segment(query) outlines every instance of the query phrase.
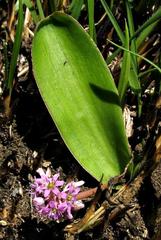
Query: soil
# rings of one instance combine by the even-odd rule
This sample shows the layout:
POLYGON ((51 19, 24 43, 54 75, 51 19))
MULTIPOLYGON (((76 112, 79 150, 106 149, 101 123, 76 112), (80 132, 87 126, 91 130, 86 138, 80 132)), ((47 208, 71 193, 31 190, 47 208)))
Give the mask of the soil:
MULTIPOLYGON (((53 172, 58 169, 63 173, 65 178, 75 178, 85 180, 85 188, 88 189, 98 186, 98 182, 91 177, 77 162, 70 153, 59 134, 42 100, 32 75, 30 49, 32 43, 23 41, 19 65, 22 65, 22 60, 24 57, 29 67, 26 75, 22 77, 17 77, 16 82, 12 96, 12 103, 11 110, 6 104, 8 99, 1 95, 0 120, 0 239, 7 240, 43 240, 47 239, 88 240, 93 239, 106 240, 161 240, 161 160, 157 153, 157 164, 147 164, 129 184, 122 184, 124 191, 118 191, 114 185, 110 193, 106 191, 101 192, 101 196, 96 205, 97 210, 101 205, 106 209, 103 217, 97 226, 93 226, 85 232, 78 234, 78 229, 85 213, 92 203, 92 197, 85 201, 86 208, 74 214, 73 232, 64 230, 68 224, 73 224, 73 222, 67 221, 60 223, 56 223, 52 221, 43 220, 38 216, 33 207, 30 192, 30 185, 34 176, 36 175, 36 170, 40 167, 47 169, 49 166, 53 172), (75 223, 76 218, 80 220, 79 224, 75 223)), ((135 138, 130 139, 132 145, 136 145, 134 155, 140 151, 139 146, 135 141, 141 132, 134 129, 135 138)), ((3 69, 1 68, 1 81, 3 85, 4 79, 3 69)), ((1 46, 0 62, 3 60, 3 47, 1 46)), ((1 14, 5 16, 5 12, 1 14)))

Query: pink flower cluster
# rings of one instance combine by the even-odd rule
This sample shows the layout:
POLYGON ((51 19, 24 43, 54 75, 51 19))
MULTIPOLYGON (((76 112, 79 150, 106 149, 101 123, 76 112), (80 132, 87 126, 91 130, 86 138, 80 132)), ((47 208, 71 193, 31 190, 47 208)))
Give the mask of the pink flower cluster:
POLYGON ((33 201, 33 204, 40 215, 59 222, 65 219, 72 219, 73 217, 72 212, 73 210, 77 210, 84 207, 84 205, 81 201, 76 199, 77 196, 80 190, 80 186, 84 185, 84 181, 65 183, 64 181, 59 179, 60 175, 59 173, 55 174, 56 175, 51 176, 51 172, 49 168, 47 169, 46 174, 42 168, 40 168, 36 171, 40 174, 40 178, 35 178, 33 183, 31 185, 31 193, 33 201))

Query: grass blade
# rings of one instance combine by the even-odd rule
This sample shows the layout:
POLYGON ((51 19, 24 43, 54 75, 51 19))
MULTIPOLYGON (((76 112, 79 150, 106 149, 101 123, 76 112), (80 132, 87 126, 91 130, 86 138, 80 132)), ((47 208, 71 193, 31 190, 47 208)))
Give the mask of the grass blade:
POLYGON ((77 21, 80 15, 81 11, 84 1, 85 0, 73 0, 70 6, 69 7, 69 12, 71 12, 71 16, 75 18, 77 21))
POLYGON ((118 48, 111 54, 113 55, 108 56, 106 60, 107 65, 109 65, 114 59, 121 51, 122 50, 118 48))
POLYGON ((92 39, 96 42, 95 26, 94 23, 94 0, 88 0, 88 12, 89 26, 89 34, 92 39))
MULTIPOLYGON (((134 35, 135 31, 134 27, 134 23, 132 14, 131 7, 128 0, 126 0, 125 5, 126 5, 127 15, 127 19, 129 28, 129 32, 130 38, 134 35)), ((132 39, 131 42, 131 51, 136 52, 136 44, 135 39, 132 39)), ((137 64, 137 60, 136 56, 133 55, 132 57, 134 64, 134 65, 136 72, 138 67, 137 64)))
POLYGON ((151 34, 151 32, 155 30, 155 28, 158 24, 160 20, 155 21, 157 22, 152 23, 144 29, 143 29, 139 35, 136 39, 136 46, 138 50, 139 48, 142 44, 143 44, 145 39, 151 34))
POLYGON ((57 6, 56 2, 58 1, 54 0, 49 0, 49 2, 50 8, 52 13, 56 11, 56 4, 57 6))
MULTIPOLYGON (((141 111, 140 111, 142 107, 141 96, 141 87, 140 80, 138 76, 138 67, 137 56, 135 55, 131 55, 131 64, 129 82, 130 87, 131 87, 135 94, 137 94, 138 102, 138 113, 139 117, 141 115, 141 111)), ((126 0, 125 5, 126 5, 127 17, 128 24, 129 28, 129 32, 130 38, 134 35, 135 31, 134 26, 134 22, 132 13, 131 6, 128 0, 126 0)), ((131 43, 130 50, 135 53, 137 52, 136 41, 136 40, 134 37, 131 41, 131 43)))
POLYGON ((24 20, 23 11, 22 0, 19 0, 19 6, 18 19, 18 23, 17 25, 15 38, 13 46, 12 55, 9 70, 9 74, 8 79, 6 84, 7 90, 8 88, 11 95, 13 84, 14 76, 17 63, 18 56, 21 44, 22 33, 23 29, 24 20))
POLYGON ((151 65, 157 70, 158 70, 159 73, 161 73, 161 68, 157 65, 153 63, 153 62, 139 54, 133 52, 119 45, 108 39, 106 40, 115 46, 119 48, 132 54, 142 59, 151 65))
POLYGON ((26 6, 29 10, 31 13, 31 15, 35 24, 36 24, 40 21, 39 17, 36 12, 35 7, 34 7, 32 2, 30 1, 32 0, 23 0, 23 4, 26 5, 26 6))
POLYGON ((158 21, 159 20, 161 20, 161 6, 146 22, 138 29, 132 37, 132 38, 136 38, 139 34, 142 34, 140 33, 152 24, 158 21))
POLYGON ((36 2, 39 14, 41 20, 45 18, 43 10, 42 5, 40 1, 41 0, 36 0, 36 2))
POLYGON ((101 0, 101 2, 106 12, 106 13, 108 16, 111 22, 117 33, 117 34, 121 41, 124 46, 125 37, 119 25, 118 24, 118 23, 110 9, 105 0, 101 0))
MULTIPOLYGON (((124 108, 125 97, 127 88, 129 83, 130 67, 130 55, 128 51, 125 51, 123 55, 123 58, 121 70, 119 82, 118 86, 118 90, 121 104, 122 108, 124 108)), ((129 35, 127 23, 125 23, 125 48, 129 50, 129 35)))

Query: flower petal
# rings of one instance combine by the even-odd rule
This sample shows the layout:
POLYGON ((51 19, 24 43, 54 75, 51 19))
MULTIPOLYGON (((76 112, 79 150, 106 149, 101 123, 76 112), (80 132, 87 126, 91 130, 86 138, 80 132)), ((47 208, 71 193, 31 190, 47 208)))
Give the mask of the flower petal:
POLYGON ((47 168, 46 175, 47 177, 51 177, 51 172, 50 168, 47 168))
POLYGON ((82 180, 77 182, 72 182, 73 185, 76 189, 76 187, 80 187, 80 186, 84 185, 85 182, 82 180))
POLYGON ((50 194, 51 190, 49 189, 45 189, 44 193, 44 197, 47 198, 50 194))
POLYGON ((36 172, 39 173, 40 176, 45 176, 46 175, 43 169, 42 168, 38 168, 36 172))
POLYGON ((41 197, 35 197, 33 200, 34 204, 37 205, 43 205, 44 203, 44 199, 41 197))
POLYGON ((83 206, 85 206, 81 200, 77 200, 76 202, 75 200, 74 206, 74 210, 79 210, 83 208, 85 207, 83 206))

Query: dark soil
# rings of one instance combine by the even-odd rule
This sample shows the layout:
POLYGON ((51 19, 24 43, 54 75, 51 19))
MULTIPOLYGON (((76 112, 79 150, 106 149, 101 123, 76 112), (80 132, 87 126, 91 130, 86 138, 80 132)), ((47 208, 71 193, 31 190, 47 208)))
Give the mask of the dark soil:
MULTIPOLYGON (((50 223, 46 224, 36 219, 35 213, 33 212, 31 200, 29 192, 32 178, 36 173, 36 169, 39 167, 49 167, 56 169, 61 167, 64 174, 73 177, 78 176, 82 179, 84 172, 79 165, 75 163, 72 156, 65 146, 56 129, 45 107, 38 94, 32 95, 24 93, 17 99, 16 97, 17 105, 13 119, 9 121, 2 113, 0 119, 1 123, 0 132, 0 150, 1 154, 0 159, 0 194, 1 198, 0 205, 1 210, 0 219, 4 221, 1 224, 0 239, 45 239, 47 236, 51 239, 63 239, 64 234, 63 229, 67 223, 59 224, 50 223)), ((85 172, 84 178, 87 174, 85 172)), ((93 179, 93 185, 95 182, 93 179)))
MULTIPOLYGON (((17 78, 12 97, 12 104, 11 109, 7 106, 5 97, 1 95, 0 122, 0 239, 7 240, 43 240, 47 239, 90 240, 146 240, 161 240, 161 169, 160 152, 157 153, 157 164, 151 168, 152 163, 147 163, 145 168, 127 185, 122 184, 126 189, 117 195, 115 185, 110 193, 104 191, 96 206, 97 210, 103 202, 107 200, 105 213, 99 225, 93 227, 87 231, 79 234, 71 234, 64 231, 65 227, 73 222, 67 221, 58 224, 58 223, 40 219, 33 208, 30 193, 30 184, 33 178, 36 174, 36 170, 40 167, 46 168, 50 167, 52 171, 59 169, 63 173, 65 178, 75 178, 85 180, 85 188, 91 188, 99 185, 75 160, 65 145, 56 128, 40 96, 32 75, 30 50, 31 48, 31 41, 23 41, 21 50, 20 65, 22 64, 22 55, 30 68, 25 76, 17 78)), ((135 148, 134 156, 138 154, 139 150, 138 140, 143 133, 134 128, 134 138, 129 140, 135 148)), ((3 71, 4 53, 2 43, 0 45, 0 77, 2 86, 4 81, 4 69, 3 71)), ((92 199, 88 199, 85 203, 86 208, 78 212, 74 215, 74 219, 82 219, 86 211, 92 203, 92 199)), ((6 17, 5 3, 4 10, 0 9, 2 17, 1 24, 6 17)), ((0 33, 2 40, 4 37, 2 27, 0 33)), ((142 125, 138 121, 137 126, 142 125)), ((152 161, 151 158, 147 161, 152 161)))

